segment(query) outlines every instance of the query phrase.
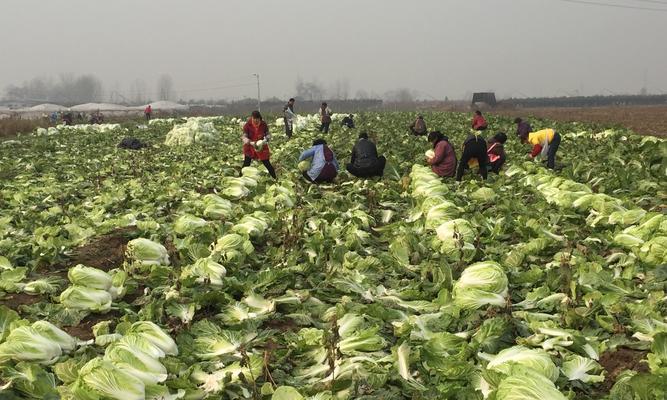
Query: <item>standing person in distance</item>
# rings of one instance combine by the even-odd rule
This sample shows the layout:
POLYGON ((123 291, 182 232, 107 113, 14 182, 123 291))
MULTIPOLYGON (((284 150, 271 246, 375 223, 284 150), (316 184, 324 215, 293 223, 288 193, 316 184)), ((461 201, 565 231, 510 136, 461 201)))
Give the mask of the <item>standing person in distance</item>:
POLYGON ((520 137, 522 143, 528 143, 534 146, 530 154, 531 160, 540 155, 547 158, 547 167, 550 169, 555 169, 555 161, 556 153, 559 147, 561 140, 560 134, 553 129, 548 128, 535 132, 531 132, 520 137))
POLYGON ((152 116, 152 108, 151 104, 148 104, 145 109, 144 112, 145 117, 146 121, 150 121, 150 120, 152 116))
POLYGON ((498 132, 494 137, 489 140, 487 144, 487 153, 489 160, 488 168, 492 172, 498 174, 506 160, 506 154, 504 148, 504 144, 507 139, 507 135, 503 132, 498 132))
POLYGON ((514 122, 517 126, 517 131, 516 131, 518 138, 527 137, 529 133, 532 132, 532 128, 530 124, 528 122, 524 121, 520 118, 515 118, 514 122))
POLYGON ((427 151, 426 155, 427 159, 426 160, 434 173, 441 177, 452 177, 456 174, 457 158, 453 146, 449 143, 448 138, 438 131, 429 132, 428 141, 433 145, 433 150, 427 151))
POLYGON ((290 98, 286 104, 283 109, 285 129, 285 132, 289 140, 293 133, 293 124, 296 117, 294 110, 294 106, 295 100, 294 98, 290 98))
POLYGON ((464 142, 462 156, 456 172, 456 180, 461 181, 464 171, 469 164, 469 161, 476 160, 479 168, 478 170, 483 179, 486 180, 488 171, 487 166, 488 161, 486 140, 480 135, 478 131, 475 131, 475 133, 468 136, 464 142))
POLYGON ((472 124, 472 129, 476 131, 482 131, 487 129, 488 125, 486 120, 485 119, 482 115, 481 111, 477 110, 474 115, 473 117, 472 124))
POLYGON ((321 120, 320 132, 324 133, 328 133, 330 125, 332 121, 332 117, 333 113, 328 106, 326 102, 323 102, 319 110, 319 113, 321 120))
POLYGON ((263 120, 260 111, 253 111, 250 118, 243 127, 243 133, 242 137, 244 161, 241 170, 250 165, 252 160, 258 160, 262 162, 271 176, 276 179, 275 169, 270 162, 270 150, 268 144, 270 137, 268 126, 263 120))
POLYGON ((312 147, 302 152, 298 160, 300 162, 312 158, 310 166, 302 175, 309 181, 313 183, 333 182, 338 173, 339 165, 332 150, 327 145, 326 141, 320 138, 315 140, 312 147))
POLYGON ((346 167, 347 171, 353 175, 362 178, 377 176, 382 176, 386 163, 386 158, 383 156, 378 156, 376 145, 368 137, 367 132, 363 132, 359 135, 359 139, 353 148, 352 152, 351 161, 346 167))
POLYGON ((413 135, 418 136, 423 136, 427 134, 427 128, 426 124, 422 115, 419 115, 415 121, 409 127, 409 128, 413 135))

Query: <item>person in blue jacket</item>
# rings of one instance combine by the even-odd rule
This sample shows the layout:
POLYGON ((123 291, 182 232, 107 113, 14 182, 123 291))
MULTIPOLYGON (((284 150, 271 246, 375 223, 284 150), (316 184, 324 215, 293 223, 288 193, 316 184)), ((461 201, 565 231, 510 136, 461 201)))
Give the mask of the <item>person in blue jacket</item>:
POLYGON ((303 173, 304 177, 309 181, 315 183, 332 182, 337 175, 339 169, 339 165, 332 150, 327 145, 326 141, 323 139, 316 139, 313 143, 312 147, 302 152, 299 158, 299 162, 309 159, 312 159, 309 169, 303 173))

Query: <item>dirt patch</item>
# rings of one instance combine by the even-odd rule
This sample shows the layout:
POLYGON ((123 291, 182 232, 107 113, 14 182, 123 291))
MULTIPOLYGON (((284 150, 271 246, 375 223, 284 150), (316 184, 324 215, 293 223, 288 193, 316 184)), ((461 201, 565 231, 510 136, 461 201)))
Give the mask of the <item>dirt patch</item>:
POLYGON ((547 119, 565 122, 587 122, 597 124, 602 128, 611 128, 619 126, 630 129, 639 134, 667 137, 667 118, 663 117, 667 114, 667 106, 609 106, 607 107, 561 108, 552 107, 548 108, 528 108, 504 110, 489 110, 488 114, 496 114, 511 117, 534 118, 547 119))
POLYGON ((169 257, 169 259, 172 265, 177 266, 180 264, 180 255, 172 240, 171 239, 167 239, 164 245, 169 257))
POLYGON ((23 305, 32 305, 37 303, 43 300, 41 296, 35 295, 31 295, 24 293, 18 293, 14 294, 9 294, 4 298, 0 299, 0 305, 4 305, 18 312, 18 308, 23 305))
POLYGON ((270 319, 266 321, 265 326, 270 329, 275 329, 281 332, 295 331, 299 328, 293 320, 289 319, 284 319, 270 319))
POLYGON ((100 322, 105 321, 111 320, 112 321, 116 320, 119 316, 116 312, 111 312, 106 314, 92 314, 84 318, 80 323, 75 326, 66 327, 62 327, 63 330, 72 336, 85 341, 93 339, 94 337, 92 330, 93 326, 100 322))
POLYGON ((611 352, 607 352, 601 355, 599 362, 606 371, 606 375, 605 380, 602 384, 602 388, 606 393, 612 388, 618 377, 623 371, 632 370, 639 372, 648 372, 649 370, 648 365, 644 362, 640 362, 645 359, 647 352, 645 351, 634 350, 625 348, 619 348, 615 351, 611 352))
POLYGON ((107 234, 93 238, 86 244, 74 250, 70 260, 72 265, 80 264, 101 269, 107 271, 114 268, 120 267, 124 260, 126 247, 127 243, 134 238, 134 234, 138 231, 135 227, 126 227, 117 229, 107 234))
POLYGON ((215 194, 216 192, 215 188, 211 188, 199 186, 195 188, 195 190, 196 192, 203 195, 208 194, 215 194))

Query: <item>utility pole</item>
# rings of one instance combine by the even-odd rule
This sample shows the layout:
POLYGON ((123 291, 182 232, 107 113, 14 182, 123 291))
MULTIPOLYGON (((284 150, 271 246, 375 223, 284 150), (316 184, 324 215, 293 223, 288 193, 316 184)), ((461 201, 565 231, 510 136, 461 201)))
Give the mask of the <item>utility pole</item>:
POLYGON ((253 76, 255 76, 257 81, 257 105, 258 111, 261 111, 261 105, 260 86, 260 80, 259 75, 258 73, 254 73, 253 76))

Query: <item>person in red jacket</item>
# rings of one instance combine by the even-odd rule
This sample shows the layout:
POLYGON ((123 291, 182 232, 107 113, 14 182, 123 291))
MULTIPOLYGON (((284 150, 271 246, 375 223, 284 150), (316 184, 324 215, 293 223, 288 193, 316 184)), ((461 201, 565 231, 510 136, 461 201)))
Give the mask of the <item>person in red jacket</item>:
POLYGON ((241 170, 250 165, 252 160, 258 160, 262 162, 271 176, 276 179, 275 169, 270 162, 270 150, 268 144, 270 137, 268 126, 263 120, 260 111, 253 111, 250 118, 243 127, 243 137, 242 135, 244 160, 241 170))
POLYGON ((434 153, 433 157, 427 159, 427 163, 430 165, 433 172, 442 177, 452 177, 456 174, 457 160, 453 146, 449 143, 448 138, 438 131, 435 131, 428 134, 428 139, 433 145, 434 153))
POLYGON ((152 106, 149 104, 148 104, 144 111, 146 121, 150 121, 152 114, 152 106))
POLYGON ((481 111, 477 110, 473 118, 472 123, 472 129, 477 131, 481 131, 485 130, 488 126, 487 122, 482 115, 481 111))

